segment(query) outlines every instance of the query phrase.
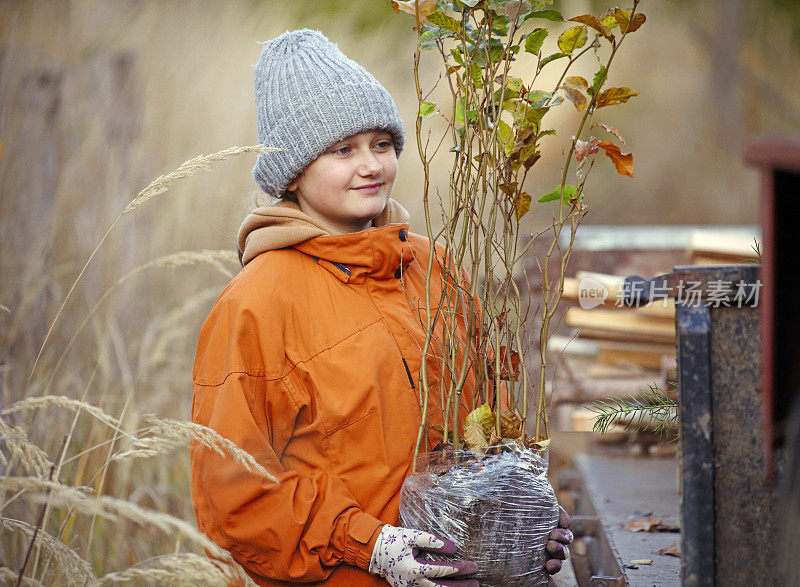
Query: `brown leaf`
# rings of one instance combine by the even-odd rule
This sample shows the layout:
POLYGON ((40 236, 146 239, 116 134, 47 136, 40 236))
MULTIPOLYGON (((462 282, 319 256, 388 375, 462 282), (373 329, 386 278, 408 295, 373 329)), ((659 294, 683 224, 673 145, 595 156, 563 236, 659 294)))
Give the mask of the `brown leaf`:
POLYGON ((507 325, 507 321, 509 310, 510 309, 506 309, 496 316, 495 321, 500 329, 504 329, 507 325))
POLYGON ((503 411, 501 414, 501 434, 503 438, 517 439, 521 436, 522 432, 521 428, 522 420, 520 416, 515 412, 507 412, 503 411))
POLYGON ((590 137, 589 141, 576 140, 574 151, 577 161, 581 162, 588 156, 595 153, 599 150, 599 145, 600 141, 594 137, 590 137))
POLYGON ((584 14, 567 20, 578 22, 586 25, 596 30, 609 40, 610 40, 614 37, 598 18, 589 14, 584 14))
POLYGON ((657 520, 650 516, 646 516, 635 520, 630 520, 625 527, 625 529, 631 532, 655 532, 657 527, 662 523, 662 520, 657 520))
POLYGON ((586 95, 576 87, 564 83, 561 87, 575 106, 578 111, 582 111, 588 105, 588 99, 586 95))
POLYGON ((584 78, 580 76, 567 76, 564 85, 567 85, 583 91, 587 90, 589 86, 588 81, 584 78))
POLYGON ((436 0, 391 0, 393 9, 398 13, 403 12, 415 16, 416 14, 416 5, 419 4, 419 11, 420 19, 424 22, 425 18, 436 10, 436 0))
POLYGON ((601 122, 596 122, 592 124, 592 127, 599 127, 612 134, 616 137, 624 144, 625 142, 624 138, 620 135, 619 131, 615 128, 607 125, 601 122))
POLYGON ((668 546, 658 550, 657 553, 663 555, 668 556, 672 556, 680 558, 681 556, 680 548, 677 541, 675 541, 668 546))
POLYGON ((513 195, 516 191, 517 186, 517 182, 509 182, 498 185, 498 188, 504 193, 509 196, 513 195))
MULTIPOLYGON (((516 379, 520 376, 520 367, 521 357, 518 352, 511 350, 509 355, 507 356, 508 351, 506 347, 502 346, 499 351, 500 372, 498 377, 502 380, 511 380, 513 372, 513 378, 516 379), (509 363, 510 361, 511 370, 509 370, 509 363)), ((495 375, 495 359, 487 359, 487 371, 490 379, 494 379, 495 375)))
POLYGON ((626 87, 612 87, 598 94, 596 100, 596 108, 599 108, 626 102, 632 97, 637 96, 639 92, 626 87))
POLYGON ((597 145, 601 148, 605 150, 606 154, 613 162, 619 174, 626 175, 630 177, 634 177, 633 164, 633 157, 632 153, 622 153, 619 147, 608 141, 602 141, 597 145))
POLYGON ((646 20, 646 16, 641 13, 636 13, 629 23, 625 31, 627 33, 635 32, 637 30, 644 24, 646 20))

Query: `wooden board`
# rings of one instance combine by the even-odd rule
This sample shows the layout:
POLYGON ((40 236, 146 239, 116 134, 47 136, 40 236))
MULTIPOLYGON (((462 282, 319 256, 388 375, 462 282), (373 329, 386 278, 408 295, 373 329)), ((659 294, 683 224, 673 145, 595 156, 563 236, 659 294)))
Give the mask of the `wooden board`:
POLYGON ((637 344, 632 344, 605 342, 598 342, 597 362, 612 365, 632 364, 651 369, 662 369, 666 358, 674 362, 676 350, 674 345, 654 344, 641 343, 637 344))
POLYGON ((663 370, 665 363, 675 363, 676 350, 674 344, 636 343, 621 341, 594 340, 577 336, 570 337, 553 335, 548 342, 548 354, 573 358, 578 357, 584 357, 588 359, 596 359, 597 363, 614 366, 623 366, 634 365, 654 370, 663 370))
POLYGON ((755 246, 755 235, 747 236, 724 234, 715 231, 701 230, 694 230, 690 236, 690 242, 687 252, 690 257, 700 256, 711 257, 726 257, 734 259, 734 263, 741 263, 741 258, 755 258, 754 244, 755 246))
POLYGON ((625 310, 609 310, 596 308, 591 310, 585 310, 577 308, 570 308, 565 315, 565 320, 567 325, 578 329, 581 337, 611 340, 619 340, 635 342, 674 343, 675 339, 675 326, 673 322, 666 321, 660 318, 639 315, 625 310))

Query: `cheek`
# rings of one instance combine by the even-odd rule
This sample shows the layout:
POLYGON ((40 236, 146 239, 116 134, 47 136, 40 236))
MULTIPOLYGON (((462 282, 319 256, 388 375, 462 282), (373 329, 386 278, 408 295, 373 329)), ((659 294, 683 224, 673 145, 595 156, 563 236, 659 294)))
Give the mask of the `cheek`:
POLYGON ((384 175, 388 181, 394 182, 398 171, 398 162, 396 156, 393 156, 385 161, 383 166, 384 168, 384 175))

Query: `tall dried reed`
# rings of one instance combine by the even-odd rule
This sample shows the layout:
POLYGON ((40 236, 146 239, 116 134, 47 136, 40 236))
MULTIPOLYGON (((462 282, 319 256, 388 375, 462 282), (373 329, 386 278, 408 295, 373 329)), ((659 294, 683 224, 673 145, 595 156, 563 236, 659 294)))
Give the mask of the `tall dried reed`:
MULTIPOLYGON (((131 465, 136 458, 174 458, 174 451, 186 451, 189 442, 198 442, 240 464, 244 469, 274 482, 278 481, 248 453, 214 431, 197 424, 163 416, 143 415, 135 406, 137 386, 157 383, 158 377, 147 377, 163 363, 166 350, 187 333, 182 321, 206 307, 220 287, 204 290, 165 313, 157 328, 149 327, 149 341, 157 340, 136 370, 127 364, 126 336, 100 312, 122 285, 143 275, 149 269, 208 265, 227 280, 233 276, 234 252, 226 250, 185 251, 161 256, 141 264, 114 281, 89 307, 63 349, 53 349, 57 360, 41 363, 58 321, 99 250, 120 220, 183 179, 218 162, 243 154, 272 152, 276 149, 259 146, 237 147, 189 160, 174 171, 154 180, 131 201, 112 223, 81 268, 52 319, 20 394, 3 390, 3 396, 20 398, 0 411, 0 433, 3 443, 0 455, 0 531, 4 533, 2 559, 1 578, 23 584, 112 584, 130 582, 145 584, 253 584, 228 553, 199 532, 187 516, 187 507, 173 513, 171 504, 177 497, 167 492, 166 500, 147 485, 131 492, 142 469, 131 465), (144 555, 148 548, 137 545, 120 569, 120 561, 102 562, 96 544, 107 539, 115 526, 125 527, 131 535, 121 539, 136 538, 131 526, 161 535, 160 544, 173 543, 168 549, 144 555), (94 325, 97 359, 86 384, 67 360, 68 353, 88 325, 94 325), (121 374, 125 400, 91 402, 87 398, 92 388, 113 386, 117 369, 121 374), (119 360, 116 366, 110 364, 102 346, 110 347, 119 360), (45 395, 53 385, 70 390, 69 395, 45 395), (42 421, 58 433, 41 434, 42 421), (202 549, 213 556, 213 561, 201 556, 202 549), (70 396, 83 387, 80 399, 70 396)), ((173 488, 185 505, 188 486, 173 488)), ((190 364, 187 360, 182 371, 187 372, 190 364)))

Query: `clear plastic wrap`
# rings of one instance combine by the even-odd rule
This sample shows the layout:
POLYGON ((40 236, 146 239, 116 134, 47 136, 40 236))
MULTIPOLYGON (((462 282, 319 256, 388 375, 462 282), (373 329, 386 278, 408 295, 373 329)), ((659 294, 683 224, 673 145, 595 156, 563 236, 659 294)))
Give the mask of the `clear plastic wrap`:
POLYGON ((555 494, 547 479, 547 454, 515 446, 511 451, 506 445, 499 454, 489 454, 479 461, 471 451, 435 451, 419 457, 417 473, 408 477, 402 486, 400 505, 400 525, 421 530, 453 541, 458 549, 455 557, 431 557, 441 561, 450 558, 474 561, 478 566, 477 578, 483 586, 519 586, 548 585, 548 576, 544 570, 548 533, 557 526, 559 510, 555 494))

